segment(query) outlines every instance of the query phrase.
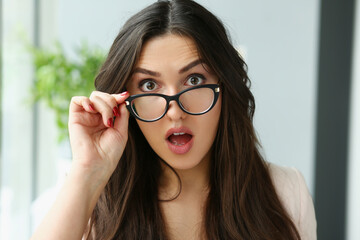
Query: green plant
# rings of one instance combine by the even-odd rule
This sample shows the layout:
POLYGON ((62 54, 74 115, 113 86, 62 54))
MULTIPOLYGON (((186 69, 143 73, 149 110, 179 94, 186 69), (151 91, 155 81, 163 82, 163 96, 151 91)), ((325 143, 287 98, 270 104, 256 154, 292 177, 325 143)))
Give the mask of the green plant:
POLYGON ((44 101, 49 108, 55 111, 56 123, 59 130, 59 142, 68 138, 68 131, 67 126, 70 100, 74 96, 81 95, 88 96, 94 89, 94 78, 105 58, 104 52, 98 48, 92 48, 83 43, 79 48, 75 49, 76 57, 74 60, 67 57, 61 45, 56 43, 54 50, 35 48, 31 49, 34 61, 35 75, 35 82, 32 91, 33 102, 44 101))

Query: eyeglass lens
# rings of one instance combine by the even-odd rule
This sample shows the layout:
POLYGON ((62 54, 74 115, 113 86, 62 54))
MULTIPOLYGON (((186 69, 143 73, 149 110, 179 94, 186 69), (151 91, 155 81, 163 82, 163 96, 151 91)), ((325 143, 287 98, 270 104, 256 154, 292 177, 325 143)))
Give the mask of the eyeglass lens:
MULTIPOLYGON (((212 89, 208 88, 196 88, 183 93, 180 95, 179 100, 181 107, 189 113, 196 114, 200 114, 207 111, 212 105, 214 100, 214 93, 212 89)), ((165 113, 166 109, 166 99, 162 97, 158 96, 144 96, 137 98, 132 101, 132 108, 138 117, 145 120, 152 120, 156 119, 160 117, 165 113)))

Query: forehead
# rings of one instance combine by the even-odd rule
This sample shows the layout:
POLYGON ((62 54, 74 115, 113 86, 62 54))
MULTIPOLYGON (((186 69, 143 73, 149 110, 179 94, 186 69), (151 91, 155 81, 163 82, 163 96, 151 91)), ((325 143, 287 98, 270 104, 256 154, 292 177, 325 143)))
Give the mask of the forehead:
POLYGON ((159 68, 165 66, 177 68, 182 66, 179 65, 186 64, 200 58, 197 48, 197 46, 191 38, 174 34, 168 34, 152 38, 145 43, 143 47, 138 61, 135 67, 159 68))

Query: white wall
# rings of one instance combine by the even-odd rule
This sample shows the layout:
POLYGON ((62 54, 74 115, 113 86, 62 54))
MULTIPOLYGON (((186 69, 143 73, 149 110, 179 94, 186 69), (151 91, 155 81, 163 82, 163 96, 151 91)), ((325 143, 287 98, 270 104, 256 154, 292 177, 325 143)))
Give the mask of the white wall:
POLYGON ((29 91, 32 81, 32 70, 30 57, 25 47, 25 38, 32 39, 33 20, 32 22, 33 12, 32 1, 12 0, 2 1, 3 19, 0 20, 3 29, 2 54, 3 66, 1 103, 2 105, 1 150, 0 197, 0 239, 27 239, 30 233, 29 214, 31 199, 31 179, 32 135, 32 108, 27 101, 29 98, 29 91))
MULTIPOLYGON (((292 1, 284 0, 275 0, 271 1, 263 0, 250 1, 242 0, 198 0, 202 4, 222 19, 232 36, 234 44, 245 48, 250 77, 253 83, 253 90, 257 105, 255 116, 255 125, 264 148, 266 160, 280 164, 297 167, 303 174, 312 193, 314 188, 314 144, 315 122, 317 62, 318 25, 319 17, 319 0, 292 1)), ((89 43, 98 45, 108 48, 123 23, 128 17, 153 1, 120 1, 116 0, 96 1, 80 0, 76 1, 66 0, 59 0, 60 5, 59 14, 59 37, 68 50, 79 43, 81 39, 86 39, 89 43)))
POLYGON ((360 119, 360 68, 359 70, 360 62, 360 2, 357 0, 355 23, 353 66, 352 64, 353 72, 352 76, 351 99, 350 134, 349 149, 348 181, 347 218, 347 240, 360 239, 360 230, 359 226, 360 222, 360 154, 360 125, 359 127, 360 119))

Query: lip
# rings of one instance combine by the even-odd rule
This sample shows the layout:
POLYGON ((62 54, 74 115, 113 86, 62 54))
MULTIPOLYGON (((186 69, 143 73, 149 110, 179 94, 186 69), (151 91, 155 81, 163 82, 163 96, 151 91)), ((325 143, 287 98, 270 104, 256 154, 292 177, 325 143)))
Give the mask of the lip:
POLYGON ((183 126, 179 128, 172 128, 168 130, 165 136, 165 139, 169 148, 173 153, 178 154, 184 154, 188 152, 189 152, 192 147, 193 143, 193 139, 194 137, 192 131, 188 128, 183 126), (181 132, 188 134, 192 136, 191 140, 185 144, 181 146, 175 145, 173 144, 168 140, 169 136, 170 136, 175 133, 178 133, 181 132))
POLYGON ((182 132, 193 136, 193 135, 192 131, 189 128, 182 126, 178 128, 172 128, 168 130, 165 136, 165 139, 168 139, 170 135, 173 135, 171 134, 182 132))

